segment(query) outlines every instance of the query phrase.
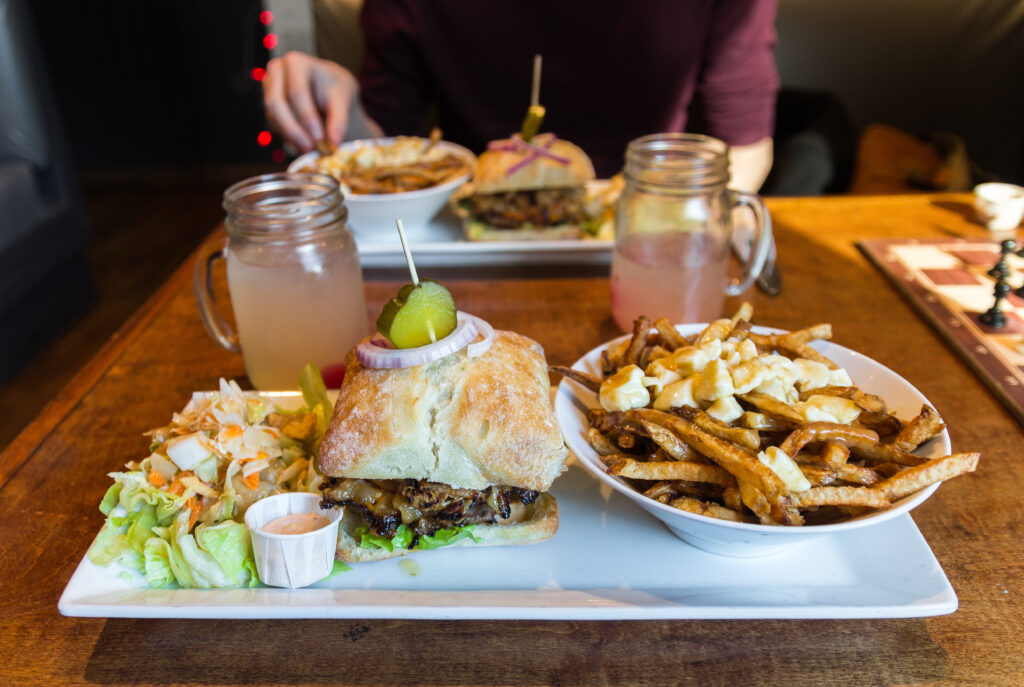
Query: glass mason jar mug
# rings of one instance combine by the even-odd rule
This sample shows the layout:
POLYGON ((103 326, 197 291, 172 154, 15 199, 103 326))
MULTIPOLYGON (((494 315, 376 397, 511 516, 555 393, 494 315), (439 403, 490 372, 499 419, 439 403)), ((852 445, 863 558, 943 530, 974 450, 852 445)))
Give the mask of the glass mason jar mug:
POLYGON ((611 310, 617 325, 625 331, 631 331, 635 319, 643 314, 654 320, 665 316, 675 323, 708 322, 721 317, 725 296, 735 296, 746 290, 760 274, 772 244, 770 216, 757 195, 729 190, 728 144, 707 136, 668 133, 645 136, 632 141, 627 148, 624 174, 625 186, 616 207, 615 240, 611 274, 611 310), (755 219, 755 234, 739 277, 730 277, 729 260, 733 239, 732 210, 739 206, 749 207, 755 219))
POLYGON ((329 388, 337 388, 344 373, 345 354, 369 332, 360 264, 356 245, 346 226, 347 214, 337 182, 329 176, 317 174, 271 174, 246 179, 228 188, 223 195, 228 238, 224 248, 201 255, 195 266, 194 289, 202 320, 210 336, 228 350, 242 353, 248 378, 257 389, 296 389, 302 369, 311 361, 319 367, 329 388), (223 257, 226 261, 228 286, 238 334, 225 321, 217 307, 211 281, 213 263, 223 257))

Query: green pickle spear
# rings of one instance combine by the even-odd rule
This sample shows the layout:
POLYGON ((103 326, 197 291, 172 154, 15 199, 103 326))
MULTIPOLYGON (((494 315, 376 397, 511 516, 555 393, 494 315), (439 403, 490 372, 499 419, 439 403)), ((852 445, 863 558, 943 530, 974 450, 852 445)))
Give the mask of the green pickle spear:
POLYGON ((455 330, 457 323, 456 303, 448 289, 435 280, 424 279, 415 284, 407 284, 401 288, 398 294, 385 305, 376 321, 376 329, 390 341, 396 348, 405 349, 418 347, 443 339, 455 330))

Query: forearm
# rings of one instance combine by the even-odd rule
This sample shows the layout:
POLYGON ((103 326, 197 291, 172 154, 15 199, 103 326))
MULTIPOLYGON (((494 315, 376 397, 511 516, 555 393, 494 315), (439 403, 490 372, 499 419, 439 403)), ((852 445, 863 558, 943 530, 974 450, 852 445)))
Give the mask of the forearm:
POLYGON ((765 180, 771 168, 773 159, 773 140, 769 137, 750 144, 739 146, 731 146, 729 156, 731 179, 729 187, 736 190, 754 193, 758 191, 765 180))

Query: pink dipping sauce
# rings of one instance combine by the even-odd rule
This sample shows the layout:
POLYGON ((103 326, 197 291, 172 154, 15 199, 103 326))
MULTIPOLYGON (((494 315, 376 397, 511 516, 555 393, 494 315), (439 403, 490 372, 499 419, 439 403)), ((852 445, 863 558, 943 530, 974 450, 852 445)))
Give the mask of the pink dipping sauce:
POLYGON ((260 530, 269 534, 290 535, 304 534, 318 530, 330 524, 329 519, 317 513, 307 512, 309 513, 294 513, 278 517, 265 524, 260 530))

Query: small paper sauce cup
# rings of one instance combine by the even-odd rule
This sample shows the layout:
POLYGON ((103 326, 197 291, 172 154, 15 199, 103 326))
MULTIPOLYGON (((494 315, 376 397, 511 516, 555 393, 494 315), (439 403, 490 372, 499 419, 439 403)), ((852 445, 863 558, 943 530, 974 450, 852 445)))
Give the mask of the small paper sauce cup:
POLYGON ((285 493, 271 496, 256 502, 245 512, 245 523, 250 532, 259 577, 264 584, 278 587, 295 588, 305 587, 326 577, 333 568, 339 527, 343 512, 341 508, 323 509, 319 507, 320 495, 311 493, 285 493), (330 520, 329 524, 316 530, 300 534, 271 534, 260 529, 275 518, 296 513, 316 513, 330 520))

